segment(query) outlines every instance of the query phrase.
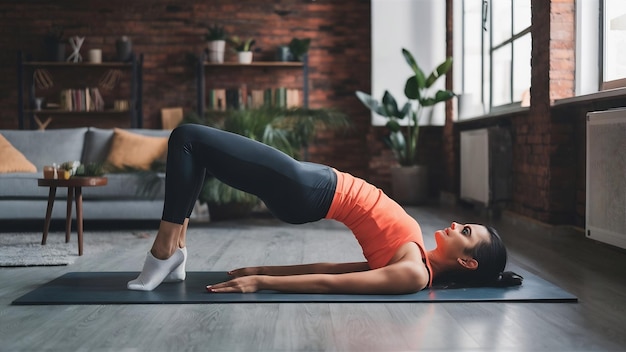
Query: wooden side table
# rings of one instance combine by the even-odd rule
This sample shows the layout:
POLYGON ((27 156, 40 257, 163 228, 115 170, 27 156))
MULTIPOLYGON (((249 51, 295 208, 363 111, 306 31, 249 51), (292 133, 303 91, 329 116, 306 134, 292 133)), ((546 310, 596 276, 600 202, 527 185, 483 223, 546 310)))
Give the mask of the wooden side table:
POLYGON ((81 257, 83 253, 83 238, 82 187, 94 187, 106 185, 108 181, 106 177, 72 177, 69 179, 38 179, 38 186, 49 187, 49 194, 46 215, 41 245, 45 245, 47 238, 56 191, 58 187, 68 187, 66 222, 66 244, 70 240, 72 209, 72 202, 74 197, 76 204, 76 216, 78 240, 78 252, 81 257))

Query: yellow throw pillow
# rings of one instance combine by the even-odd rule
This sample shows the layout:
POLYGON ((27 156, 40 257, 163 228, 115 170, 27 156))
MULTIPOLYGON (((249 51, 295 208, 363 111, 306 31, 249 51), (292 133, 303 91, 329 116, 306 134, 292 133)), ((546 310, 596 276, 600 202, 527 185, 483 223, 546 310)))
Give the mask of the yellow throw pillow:
POLYGON ((37 172, 36 166, 32 163, 4 137, 0 133, 0 173, 27 172, 33 173, 37 172))
POLYGON ((111 147, 106 161, 117 168, 134 168, 138 169, 149 170, 152 163, 166 154, 168 137, 159 137, 147 136, 127 131, 119 128, 115 128, 111 147))

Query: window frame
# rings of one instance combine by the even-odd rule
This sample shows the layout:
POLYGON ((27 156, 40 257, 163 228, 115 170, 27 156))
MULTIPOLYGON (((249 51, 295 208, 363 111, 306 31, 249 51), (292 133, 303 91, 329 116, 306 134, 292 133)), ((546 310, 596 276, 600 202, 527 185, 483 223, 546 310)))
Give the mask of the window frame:
POLYGON ((599 85, 598 89, 601 91, 619 88, 626 88, 626 73, 624 77, 608 80, 606 80, 605 74, 607 70, 606 54, 607 40, 606 35, 608 22, 605 9, 607 8, 606 3, 607 0, 599 0, 599 20, 600 24, 599 35, 599 51, 598 49, 599 56, 598 60, 600 64, 598 69, 599 85))
MULTIPOLYGON (((455 86, 459 86, 462 93, 479 93, 483 114, 488 114, 520 106, 523 100, 521 96, 515 96, 516 67, 516 59, 514 55, 516 43, 520 43, 520 39, 531 35, 532 22, 529 26, 515 32, 515 0, 510 0, 510 33, 496 44, 493 37, 494 30, 492 5, 493 1, 504 1, 502 0, 456 0, 454 4, 455 11, 454 15, 461 16, 461 21, 455 21, 454 33, 458 33, 461 39, 455 47, 455 52, 461 52, 461 59, 456 67, 461 73, 455 81, 455 86), (481 79, 480 92, 466 92, 466 77, 465 73, 466 61, 466 39, 465 34, 466 22, 465 9, 467 1, 473 1, 477 4, 482 2, 481 13, 482 36, 480 40, 481 52, 481 60, 480 75, 481 79), (510 56, 508 71, 511 78, 507 86, 508 90, 507 102, 502 104, 494 105, 494 54, 499 50, 506 50, 510 56)), ((531 71, 530 63, 528 63, 528 77, 530 77, 531 71)))

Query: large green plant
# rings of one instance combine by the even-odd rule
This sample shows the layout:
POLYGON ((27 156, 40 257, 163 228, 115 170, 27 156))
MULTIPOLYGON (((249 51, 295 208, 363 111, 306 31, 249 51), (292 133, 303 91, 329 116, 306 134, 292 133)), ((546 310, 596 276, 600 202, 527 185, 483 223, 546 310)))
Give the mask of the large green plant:
POLYGON ((432 94, 431 89, 434 83, 448 72, 452 65, 452 57, 448 58, 427 76, 419 66, 411 53, 403 48, 402 53, 407 63, 413 71, 413 75, 408 78, 405 84, 404 92, 408 102, 400 109, 397 102, 389 91, 385 91, 380 101, 373 98, 368 94, 357 90, 356 95, 363 104, 377 114, 387 119, 386 127, 390 131, 385 140, 392 150, 399 163, 403 166, 415 165, 417 161, 417 151, 419 132, 419 125, 425 108, 430 107, 450 99, 456 95, 452 91, 440 90, 432 94), (408 119, 406 123, 402 123, 404 119, 408 119))

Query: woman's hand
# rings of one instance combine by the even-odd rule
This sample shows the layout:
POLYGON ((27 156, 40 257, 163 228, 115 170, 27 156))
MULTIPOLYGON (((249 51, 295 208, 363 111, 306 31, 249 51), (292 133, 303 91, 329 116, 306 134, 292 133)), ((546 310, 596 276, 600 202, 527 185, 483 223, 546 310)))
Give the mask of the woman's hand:
POLYGON ((261 277, 256 275, 252 275, 250 276, 244 276, 235 278, 229 281, 224 282, 212 285, 208 285, 206 288, 208 292, 215 293, 251 293, 256 292, 260 289, 261 277))
POLYGON ((241 277, 255 275, 260 275, 264 274, 263 269, 263 267, 244 267, 246 268, 241 268, 229 271, 228 275, 236 278, 241 277))

